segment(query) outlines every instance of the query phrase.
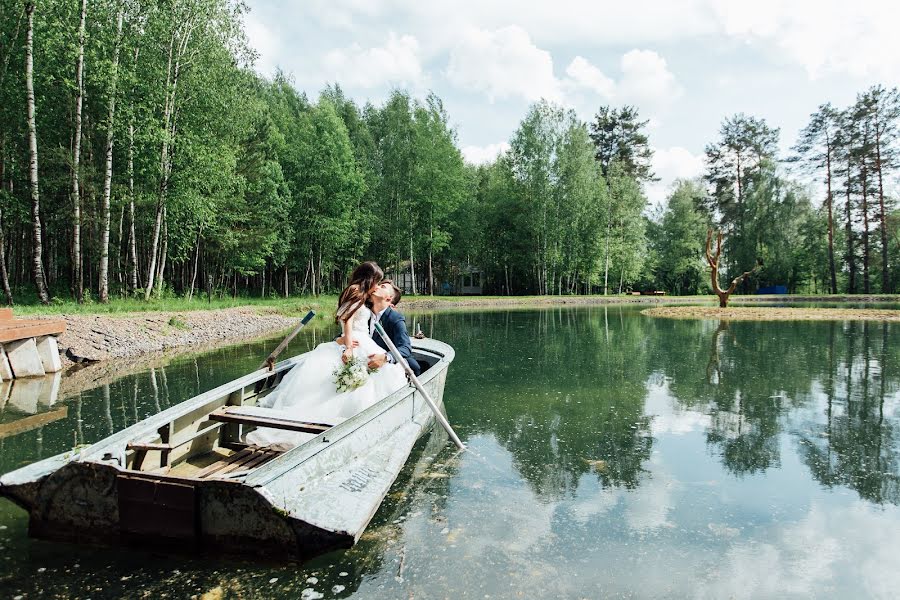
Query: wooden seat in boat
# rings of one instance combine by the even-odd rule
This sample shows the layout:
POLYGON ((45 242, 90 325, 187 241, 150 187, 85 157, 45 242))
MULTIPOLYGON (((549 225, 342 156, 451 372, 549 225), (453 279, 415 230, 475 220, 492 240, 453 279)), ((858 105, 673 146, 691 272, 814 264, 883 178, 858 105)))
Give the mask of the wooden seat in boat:
POLYGON ((319 434, 331 428, 335 424, 329 424, 301 421, 282 411, 267 408, 248 406, 224 406, 210 413, 208 419, 215 421, 262 427, 314 434, 319 434))

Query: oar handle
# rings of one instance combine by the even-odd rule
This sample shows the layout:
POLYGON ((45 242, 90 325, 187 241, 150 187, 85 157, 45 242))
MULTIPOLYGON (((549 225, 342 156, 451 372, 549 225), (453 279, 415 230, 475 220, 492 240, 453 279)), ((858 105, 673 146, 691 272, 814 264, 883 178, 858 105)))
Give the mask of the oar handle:
POLYGON ((274 366, 277 356, 281 353, 300 331, 315 315, 315 311, 309 311, 299 324, 276 348, 259 367, 260 368, 268 367, 270 371, 274 370, 274 366))
POLYGON ((402 366, 416 389, 420 392, 434 414, 437 420, 445 430, 459 449, 465 452, 466 448, 461 441, 446 418, 440 410, 422 385, 404 357, 402 356, 380 323, 376 323, 375 328, 388 348, 397 363, 402 366))

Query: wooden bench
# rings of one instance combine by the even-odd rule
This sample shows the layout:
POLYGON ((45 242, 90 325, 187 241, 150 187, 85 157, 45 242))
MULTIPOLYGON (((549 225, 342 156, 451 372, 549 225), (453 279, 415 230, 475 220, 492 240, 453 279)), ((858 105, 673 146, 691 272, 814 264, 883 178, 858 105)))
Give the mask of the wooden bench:
POLYGON ((319 423, 309 422, 292 419, 275 410, 251 407, 226 406, 209 413, 209 419, 215 421, 240 424, 314 434, 319 434, 329 429, 334 425, 319 423))

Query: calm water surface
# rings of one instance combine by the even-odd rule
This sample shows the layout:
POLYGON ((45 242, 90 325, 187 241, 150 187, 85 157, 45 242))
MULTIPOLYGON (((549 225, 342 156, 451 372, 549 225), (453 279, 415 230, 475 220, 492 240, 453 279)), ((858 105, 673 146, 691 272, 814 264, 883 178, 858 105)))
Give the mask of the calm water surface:
MULTIPOLYGON (((889 324, 840 322, 773 323, 654 320, 634 308, 588 307, 572 309, 415 314, 427 333, 451 343, 457 351, 445 393, 449 419, 472 451, 458 456, 439 434, 421 442, 358 546, 301 565, 171 557, 126 550, 48 543, 27 539, 25 512, 0 499, 0 597, 149 598, 424 598, 775 597, 896 598, 900 590, 900 328, 889 324)), ((42 414, 56 419, 0 439, 0 473, 103 437, 194 394, 254 369, 277 340, 264 343, 236 346, 119 378, 46 407, 7 403, 0 414, 0 427, 42 414)), ((325 327, 294 343, 292 351, 302 352, 331 332, 325 327)))

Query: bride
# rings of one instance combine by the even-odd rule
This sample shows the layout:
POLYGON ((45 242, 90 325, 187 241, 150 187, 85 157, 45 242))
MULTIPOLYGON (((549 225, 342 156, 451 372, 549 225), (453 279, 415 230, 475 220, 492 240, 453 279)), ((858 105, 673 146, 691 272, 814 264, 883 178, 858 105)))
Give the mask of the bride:
MULTIPOLYGON (((382 284, 383 272, 375 262, 367 261, 358 266, 351 276, 350 284, 344 289, 339 298, 336 320, 342 327, 342 345, 335 341, 323 343, 307 354, 304 360, 287 373, 275 390, 264 399, 265 406, 282 412, 283 416, 303 421, 334 425, 355 415, 406 384, 405 372, 399 364, 387 363, 371 374, 363 385, 351 391, 338 393, 332 373, 354 356, 367 363, 370 355, 384 352, 371 337, 369 324, 373 313, 366 304, 371 303, 376 315, 393 301, 394 292, 390 283, 382 284)), ((246 443, 259 446, 280 443, 295 445, 312 437, 312 434, 262 428, 246 435, 246 443)))

